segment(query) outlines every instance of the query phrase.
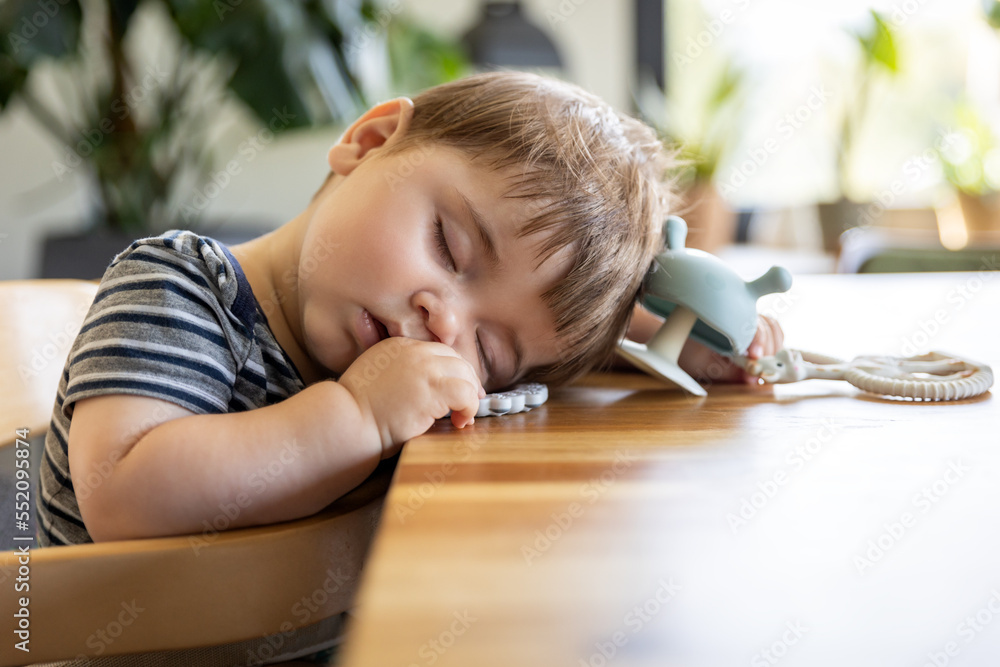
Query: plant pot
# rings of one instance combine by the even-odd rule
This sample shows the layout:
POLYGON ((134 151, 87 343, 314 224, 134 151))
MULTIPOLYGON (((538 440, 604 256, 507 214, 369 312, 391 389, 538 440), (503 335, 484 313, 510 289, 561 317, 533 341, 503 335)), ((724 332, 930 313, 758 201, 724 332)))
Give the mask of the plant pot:
POLYGON ((737 216, 722 197, 712 182, 699 180, 682 195, 682 200, 677 213, 683 217, 688 226, 687 247, 695 248, 714 254, 722 247, 734 243, 736 239, 736 230, 737 216))
MULTIPOLYGON (((133 235, 102 229, 79 233, 49 236, 43 240, 38 278, 99 280, 116 255, 127 248, 134 240, 155 234, 155 232, 138 232, 133 235)), ((247 241, 271 230, 264 227, 235 227, 227 226, 224 230, 200 232, 226 245, 233 245, 247 241)))
POLYGON ((823 203, 818 204, 818 210, 824 251, 839 254, 841 247, 841 235, 848 230, 862 225, 867 208, 871 204, 854 202, 842 197, 835 202, 823 203))
POLYGON ((79 233, 49 236, 43 240, 40 265, 38 277, 48 279, 75 279, 94 280, 102 277, 107 267, 116 255, 127 247, 135 239, 122 233, 100 230, 79 233))
POLYGON ((993 232, 1000 231, 1000 193, 991 192, 978 196, 959 191, 958 197, 967 232, 971 235, 983 232, 993 232))

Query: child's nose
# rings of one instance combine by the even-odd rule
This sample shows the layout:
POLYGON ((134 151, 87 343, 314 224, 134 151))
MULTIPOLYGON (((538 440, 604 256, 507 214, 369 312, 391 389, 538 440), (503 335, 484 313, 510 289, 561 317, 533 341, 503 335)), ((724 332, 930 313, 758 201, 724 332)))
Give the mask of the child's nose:
POLYGON ((454 348, 460 331, 460 324, 455 307, 445 299, 428 291, 418 292, 415 298, 415 305, 420 313, 424 324, 430 334, 437 341, 454 348))

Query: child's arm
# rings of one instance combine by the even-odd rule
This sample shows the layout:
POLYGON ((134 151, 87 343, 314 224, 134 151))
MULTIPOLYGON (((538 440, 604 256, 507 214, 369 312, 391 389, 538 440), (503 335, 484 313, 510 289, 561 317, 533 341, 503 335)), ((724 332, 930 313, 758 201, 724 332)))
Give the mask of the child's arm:
MULTIPOLYGON (((680 368, 697 379, 726 382, 745 382, 751 384, 757 384, 757 378, 749 375, 726 357, 717 353, 694 340, 690 339, 685 343, 678 361, 680 368)), ((748 358, 758 358, 775 354, 783 346, 783 333, 779 324, 770 316, 759 316, 758 321, 758 328, 747 353, 748 358)), ((629 339, 642 343, 648 342, 661 326, 664 320, 638 304, 634 309, 627 335, 629 339)))
POLYGON ((152 398, 117 394, 81 400, 75 405, 70 437, 69 455, 77 497, 87 529, 95 541, 192 533, 288 520, 314 513, 362 482, 383 458, 396 454, 404 441, 424 431, 451 409, 453 422, 460 427, 472 422, 482 389, 472 367, 446 345, 391 338, 368 350, 346 371, 340 382, 326 381, 315 384, 277 404, 241 413, 197 415, 172 403, 152 398))

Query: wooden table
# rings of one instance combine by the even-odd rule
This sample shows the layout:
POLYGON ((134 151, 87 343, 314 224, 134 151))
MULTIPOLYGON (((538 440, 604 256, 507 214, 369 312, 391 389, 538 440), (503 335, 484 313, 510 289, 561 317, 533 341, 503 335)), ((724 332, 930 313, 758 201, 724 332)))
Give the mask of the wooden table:
MULTIPOLYGON (((462 432, 443 424, 405 446, 367 569, 342 664, 348 667, 439 666, 445 667, 757 665, 995 665, 1000 657, 1000 411, 993 395, 954 404, 922 404, 867 397, 845 383, 819 380, 772 387, 710 386, 708 398, 695 399, 643 376, 623 373, 590 376, 575 386, 554 392, 546 406, 530 413, 480 421, 462 432)), ((790 294, 761 301, 762 311, 779 314, 789 346, 846 357, 869 353, 910 354, 936 348, 988 362, 1000 371, 1000 274, 995 273, 800 277, 790 294)))

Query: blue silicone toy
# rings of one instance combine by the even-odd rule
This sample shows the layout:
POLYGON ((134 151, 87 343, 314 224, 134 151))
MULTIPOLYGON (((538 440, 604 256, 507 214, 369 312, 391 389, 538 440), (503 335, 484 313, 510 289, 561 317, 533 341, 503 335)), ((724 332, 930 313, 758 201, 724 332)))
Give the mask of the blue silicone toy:
POLYGON ((656 376, 673 383, 696 395, 705 396, 705 390, 676 364, 681 349, 689 336, 721 353, 733 356, 745 355, 757 329, 757 299, 766 294, 787 291, 791 285, 791 275, 786 269, 775 266, 755 281, 745 282, 723 261, 711 254, 695 249, 685 248, 687 224, 678 216, 670 216, 664 224, 665 250, 655 258, 643 303, 646 308, 667 320, 646 346, 624 339, 619 352, 637 366, 656 376))
POLYGON ((790 349, 779 350, 775 355, 756 360, 745 356, 757 330, 757 299, 766 294, 787 291, 791 285, 791 275, 783 268, 775 266, 752 282, 744 282, 734 270, 717 257, 699 250, 685 248, 687 226, 681 218, 672 215, 664 224, 666 249, 656 257, 642 305, 667 320, 646 346, 625 339, 620 343, 619 352, 637 366, 698 396, 706 396, 704 389, 677 364, 682 347, 689 336, 720 353, 729 356, 749 373, 772 383, 794 382, 814 378, 843 380, 867 392, 879 395, 916 400, 959 400, 983 394, 994 383, 990 366, 937 351, 916 357, 860 356, 849 362, 821 355, 790 349))

